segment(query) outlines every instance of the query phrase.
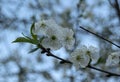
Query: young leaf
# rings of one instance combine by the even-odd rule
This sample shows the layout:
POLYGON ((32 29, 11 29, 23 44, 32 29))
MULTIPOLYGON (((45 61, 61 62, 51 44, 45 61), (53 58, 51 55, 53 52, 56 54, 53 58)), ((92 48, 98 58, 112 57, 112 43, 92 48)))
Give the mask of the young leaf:
POLYGON ((17 39, 13 41, 13 43, 20 42, 30 42, 30 40, 24 37, 18 37, 17 39))
POLYGON ((41 43, 45 37, 44 36, 40 38, 39 42, 41 43))
POLYGON ((27 36, 23 33, 21 34, 27 39, 31 39, 31 38, 27 36))
POLYGON ((37 41, 33 39, 24 37, 19 37, 14 41, 11 43, 23 42, 34 44, 37 44, 37 41))
POLYGON ((26 39, 30 40, 30 43, 35 44, 37 44, 39 41, 37 39, 33 39, 27 36, 23 33, 22 34, 26 39))
POLYGON ((31 25, 30 32, 33 39, 37 40, 37 35, 33 33, 33 31, 35 28, 35 23, 34 23, 31 25))
POLYGON ((29 53, 32 53, 38 50, 40 48, 35 48, 31 50, 30 49, 29 53))
POLYGON ((105 63, 107 61, 103 58, 101 56, 95 65, 102 63, 105 63))

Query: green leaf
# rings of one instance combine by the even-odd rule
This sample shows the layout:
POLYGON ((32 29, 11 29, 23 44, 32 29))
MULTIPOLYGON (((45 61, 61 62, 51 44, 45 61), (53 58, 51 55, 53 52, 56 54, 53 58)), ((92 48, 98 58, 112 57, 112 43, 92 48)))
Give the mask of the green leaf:
POLYGON ((13 41, 13 43, 20 42, 30 42, 30 40, 24 37, 18 37, 17 39, 13 41))
POLYGON ((31 26, 30 31, 32 38, 27 36, 22 33, 22 35, 25 37, 19 37, 14 41, 12 42, 14 43, 19 42, 23 42, 35 44, 35 45, 39 43, 39 41, 37 39, 37 34, 36 36, 33 32, 35 25, 35 24, 34 22, 31 26))
POLYGON ((19 37, 14 41, 11 43, 23 42, 34 44, 36 44, 34 45, 38 44, 38 41, 35 40, 30 38, 23 37, 19 37))
POLYGON ((39 42, 41 43, 45 37, 44 36, 40 38, 39 42))
POLYGON ((32 39, 31 38, 27 36, 23 33, 22 34, 23 36, 28 39, 32 39))
POLYGON ((37 35, 33 33, 33 31, 35 28, 35 23, 34 23, 31 25, 30 32, 33 39, 37 40, 37 35))
POLYGON ((102 64, 100 63, 105 63, 107 61, 103 58, 101 56, 95 65, 102 64))
POLYGON ((40 42, 36 39, 33 39, 27 36, 23 33, 22 34, 23 36, 29 40, 30 40, 30 43, 34 44, 38 44, 40 42))
POLYGON ((40 48, 36 47, 38 48, 35 48, 29 51, 29 53, 32 53, 38 50, 40 48))

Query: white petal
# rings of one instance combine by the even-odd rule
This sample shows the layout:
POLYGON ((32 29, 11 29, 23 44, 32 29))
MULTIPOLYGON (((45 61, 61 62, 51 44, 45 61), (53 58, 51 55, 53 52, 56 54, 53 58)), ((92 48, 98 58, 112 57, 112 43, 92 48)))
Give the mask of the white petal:
POLYGON ((62 38, 63 44, 66 48, 70 50, 71 49, 73 48, 75 41, 74 36, 73 38, 74 32, 71 30, 73 29, 63 28, 62 31, 63 35, 62 38))
POLYGON ((34 33, 36 33, 38 35, 45 35, 46 29, 48 28, 44 20, 42 20, 36 23, 35 24, 35 28, 34 33))
POLYGON ((107 66, 114 65, 115 65, 119 64, 120 60, 119 56, 113 53, 112 54, 108 56, 106 63, 107 66))
POLYGON ((42 41, 42 45, 46 48, 51 48, 49 49, 57 50, 61 48, 62 46, 62 45, 58 40, 54 40, 56 41, 49 39, 51 38, 47 38, 42 41))
POLYGON ((98 60, 100 58, 98 49, 96 47, 90 46, 89 49, 91 52, 91 58, 93 63, 96 63, 98 60))
POLYGON ((93 63, 97 63, 97 62, 100 57, 98 53, 93 53, 91 56, 92 61, 93 63))
POLYGON ((71 52, 71 60, 73 63, 73 65, 74 63, 77 69, 78 65, 77 67, 78 64, 81 68, 84 68, 88 65, 90 61, 90 57, 83 52, 84 51, 80 49, 76 49, 72 54, 71 52))
POLYGON ((90 61, 90 57, 88 55, 84 55, 83 58, 82 60, 81 58, 80 65, 83 69, 84 67, 85 69, 86 65, 87 67, 90 61))

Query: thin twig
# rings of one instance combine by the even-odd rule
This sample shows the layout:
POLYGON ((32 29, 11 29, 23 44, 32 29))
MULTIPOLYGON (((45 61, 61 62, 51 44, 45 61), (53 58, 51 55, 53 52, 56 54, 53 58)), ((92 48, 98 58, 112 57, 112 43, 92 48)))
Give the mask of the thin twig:
POLYGON ((89 65, 87 67, 101 72, 106 73, 110 76, 120 76, 119 74, 113 73, 103 70, 100 69, 89 65))
MULTIPOLYGON (((48 56, 54 57, 55 58, 61 60, 61 63, 66 63, 73 64, 71 61, 67 60, 64 59, 55 55, 50 52, 51 51, 45 48, 41 45, 39 43, 38 47, 43 50, 46 54, 48 56)), ((113 73, 100 69, 97 68, 90 65, 86 66, 91 69, 93 69, 101 72, 106 73, 111 76, 120 76, 119 74, 113 73)))
POLYGON ((116 44, 105 38, 95 33, 88 30, 81 26, 80 27, 80 28, 96 36, 110 43, 119 48, 120 48, 120 46, 116 44))
POLYGON ((113 7, 116 12, 119 19, 120 22, 120 5, 118 0, 114 0, 113 4, 111 1, 112 0, 108 0, 109 4, 113 7))
POLYGON ((115 7, 113 3, 112 4, 111 0, 108 0, 109 4, 114 8, 115 7))
POLYGON ((62 63, 68 63, 72 64, 72 62, 68 60, 66 60, 57 56, 56 56, 50 52, 51 51, 47 49, 42 46, 43 45, 38 44, 38 47, 42 49, 42 51, 43 51, 47 53, 46 55, 49 56, 53 57, 57 59, 61 60, 62 63))

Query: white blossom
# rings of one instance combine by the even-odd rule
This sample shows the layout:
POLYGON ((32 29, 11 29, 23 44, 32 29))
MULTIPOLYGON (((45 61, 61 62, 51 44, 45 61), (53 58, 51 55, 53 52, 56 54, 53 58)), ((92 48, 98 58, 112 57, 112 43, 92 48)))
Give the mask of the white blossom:
POLYGON ((96 63, 98 60, 100 56, 99 57, 99 52, 97 48, 93 46, 88 46, 88 47, 84 45, 82 45, 81 48, 81 50, 82 48, 86 55, 90 55, 89 56, 92 61, 92 63, 96 63))
POLYGON ((111 53, 108 57, 106 61, 106 66, 118 65, 120 62, 120 52, 115 52, 111 53))
MULTIPOLYGON (((59 40, 57 39, 52 39, 52 37, 50 38, 46 38, 42 41, 42 45, 46 48, 51 48, 49 49, 55 50, 60 49, 62 46, 59 40)), ((54 36, 53 35, 53 37, 54 37, 54 36)))
POLYGON ((54 29, 49 29, 46 31, 46 35, 47 37, 43 39, 42 44, 45 48, 50 48, 54 50, 60 49, 62 46, 62 44, 60 40, 61 36, 61 31, 54 29))
POLYGON ((90 61, 90 57, 84 53, 86 52, 83 51, 83 49, 76 49, 75 51, 71 53, 71 58, 70 58, 73 63, 73 64, 76 68, 78 70, 81 66, 81 68, 85 68, 89 63, 90 61))
POLYGON ((83 46, 83 48, 86 53, 86 55, 89 55, 93 63, 96 63, 100 57, 99 54, 99 52, 97 48, 93 46, 87 46, 89 47, 83 46))
POLYGON ((87 47, 84 45, 83 45, 78 49, 77 49, 72 53, 71 54, 71 60, 77 69, 79 68, 79 66, 82 68, 86 67, 89 63, 90 61, 91 60, 95 62, 96 63, 99 58, 98 50, 94 47, 92 46, 87 47))
POLYGON ((66 28, 64 28, 59 25, 52 19, 47 19, 49 20, 42 20, 39 22, 35 23, 35 30, 33 32, 39 36, 41 37, 41 35, 45 37, 42 41, 42 45, 46 48, 50 48, 55 50, 59 49, 63 46, 67 48, 68 49, 72 49, 73 46, 75 42, 74 36, 73 38, 74 32, 73 33, 72 29, 66 28))
POLYGON ((72 29, 67 28, 63 28, 62 30, 63 34, 63 38, 62 36, 63 41, 62 41, 64 46, 68 49, 72 49, 74 45, 75 41, 75 38, 73 37, 74 33, 72 29))
POLYGON ((45 20, 42 20, 36 23, 35 24, 35 29, 36 30, 32 31, 38 35, 45 35, 46 29, 48 28, 45 20))
POLYGON ((42 20, 36 23, 35 24, 35 30, 33 32, 39 36, 40 35, 41 37, 41 35, 45 37, 42 41, 42 45, 46 48, 50 48, 56 50, 62 47, 62 44, 60 40, 62 37, 61 37, 63 33, 62 32, 60 29, 63 28, 57 24, 53 19, 49 19, 47 20, 42 20))

